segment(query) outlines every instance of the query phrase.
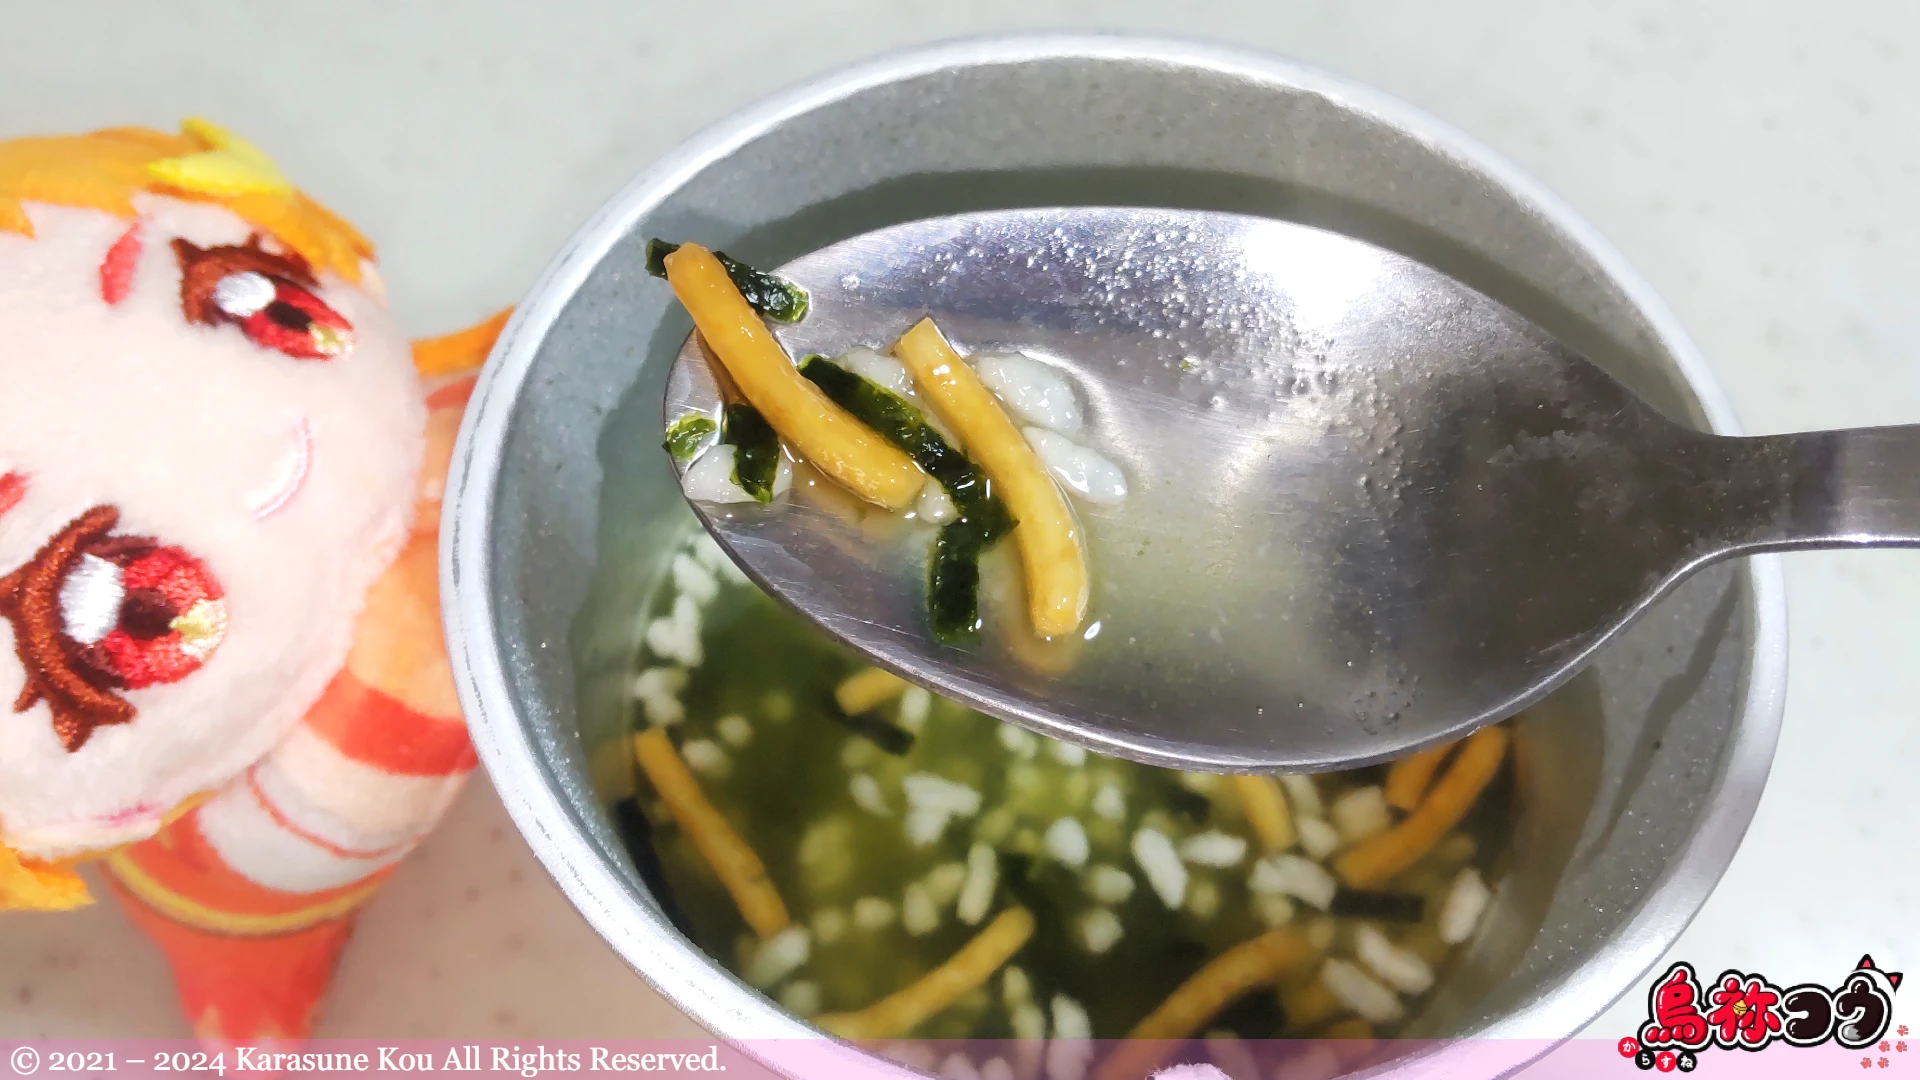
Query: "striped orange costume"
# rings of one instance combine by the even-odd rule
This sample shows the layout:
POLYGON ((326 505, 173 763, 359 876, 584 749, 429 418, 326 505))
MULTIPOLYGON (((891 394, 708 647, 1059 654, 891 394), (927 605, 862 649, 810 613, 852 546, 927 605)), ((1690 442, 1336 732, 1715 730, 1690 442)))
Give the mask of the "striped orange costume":
POLYGON ((458 707, 440 632, 437 579, 439 496, 459 419, 474 380, 469 376, 451 380, 429 395, 428 467, 411 538, 369 595, 347 663, 291 734, 237 780, 148 839, 109 854, 105 865, 127 913, 169 954, 185 1012, 203 1040, 306 1035, 358 907, 438 820, 476 763, 458 707))
POLYGON ((213 1043, 308 1035, 357 909, 440 818, 475 765, 440 634, 436 554, 441 492, 462 410, 505 313, 466 332, 410 345, 393 328, 366 240, 289 184, 260 150, 210 124, 191 121, 178 137, 134 128, 0 144, 0 908, 66 908, 88 901, 75 864, 98 859, 126 913, 166 952, 195 1033, 213 1043))

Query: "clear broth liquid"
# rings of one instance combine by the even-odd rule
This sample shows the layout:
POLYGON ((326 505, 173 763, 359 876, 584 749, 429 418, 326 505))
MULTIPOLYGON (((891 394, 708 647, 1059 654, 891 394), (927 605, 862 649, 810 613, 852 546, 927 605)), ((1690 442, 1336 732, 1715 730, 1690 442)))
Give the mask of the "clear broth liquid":
MULTIPOLYGON (((1281 906, 1248 886, 1260 850, 1229 778, 1172 771, 1075 751, 947 701, 913 690, 867 715, 914 731, 905 752, 890 753, 851 727, 835 705, 834 689, 866 665, 744 581, 696 528, 677 553, 715 586, 698 608, 699 664, 675 663, 643 645, 633 672, 686 671, 670 733, 709 799, 760 857, 798 927, 809 928, 808 959, 760 988, 803 1016, 856 1010, 911 983, 954 953, 999 911, 1021 903, 1037 917, 1036 932, 1014 959, 1040 1009, 1061 994, 1083 1007, 1096 1038, 1120 1037, 1214 956, 1273 927, 1280 907, 1324 956, 1354 960, 1353 929, 1368 920, 1444 977, 1450 947, 1439 938, 1434 921, 1458 872, 1471 865, 1493 888, 1510 839, 1511 765, 1507 763, 1457 830, 1380 890, 1420 896, 1420 918, 1400 923, 1326 914, 1295 898, 1281 906), (1186 865, 1187 884, 1178 907, 1170 910, 1130 851, 1131 839, 1143 827, 1161 832, 1176 844, 1211 832, 1246 840, 1246 855, 1230 866, 1186 865), (930 773, 978 793, 978 812, 952 815, 933 839, 909 837, 905 778, 930 773), (975 842, 996 852, 997 880, 986 916, 970 926, 955 915, 956 881, 975 842), (1049 849, 1048 830, 1064 819, 1077 821, 1088 852, 1082 865, 1070 865, 1049 849), (1125 872, 1134 884, 1124 900, 1090 885, 1098 866, 1125 872), (1097 951, 1086 928, 1096 909, 1112 913, 1121 935, 1097 951), (915 887, 937 903, 933 926, 904 917, 915 887)), ((637 863, 665 889, 671 916, 701 947, 750 982, 758 943, 722 885, 640 775, 637 796, 617 809, 637 863)), ((1283 1003, 1318 977, 1319 957, 1271 989, 1251 993, 1226 1008, 1207 1028, 1246 1038, 1310 1037, 1344 1015, 1290 1017, 1283 1003)), ((911 1033, 920 1038, 1009 1038, 1017 1036, 1005 973, 998 974, 911 1033)), ((1323 808, 1353 789, 1381 784, 1384 766, 1312 777, 1323 808)), ((642 624, 672 619, 682 583, 664 573, 642 624)), ((635 731, 657 721, 645 699, 635 698, 635 731)), ((1401 995, 1407 1016, 1417 1013, 1422 995, 1401 995)))

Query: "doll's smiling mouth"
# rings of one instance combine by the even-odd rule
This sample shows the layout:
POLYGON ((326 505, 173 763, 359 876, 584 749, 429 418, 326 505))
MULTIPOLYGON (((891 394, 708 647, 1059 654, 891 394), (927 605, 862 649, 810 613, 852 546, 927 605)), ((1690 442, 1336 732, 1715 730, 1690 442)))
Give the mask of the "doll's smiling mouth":
POLYGON ((248 496, 247 505, 256 521, 263 520, 282 510, 299 492, 303 486, 311 463, 312 449, 311 425, 303 416, 293 427, 290 446, 277 462, 267 482, 248 496))

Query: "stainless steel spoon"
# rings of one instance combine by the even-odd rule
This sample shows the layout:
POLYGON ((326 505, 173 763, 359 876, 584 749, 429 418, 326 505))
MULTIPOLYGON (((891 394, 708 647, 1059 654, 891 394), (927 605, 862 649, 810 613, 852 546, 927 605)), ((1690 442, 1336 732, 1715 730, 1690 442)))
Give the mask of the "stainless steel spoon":
MULTIPOLYGON (((1437 271, 1369 244, 1305 226, 1239 215, 1150 209, 1066 208, 971 214, 901 225, 848 240, 778 268, 812 294, 810 315, 777 333, 792 355, 886 346, 922 316, 931 314, 963 352, 1020 349, 1072 373, 1089 419, 1080 437, 1126 471, 1131 494, 1114 509, 1076 504, 1090 557, 1094 599, 1080 640, 1040 648, 1017 633, 1026 615, 1016 593, 982 605, 990 630, 979 648, 951 649, 930 638, 923 594, 929 526, 869 510, 802 467, 790 495, 769 505, 695 503, 699 518, 757 583, 875 663, 1002 719, 1107 753, 1163 765, 1219 770, 1320 769, 1369 763, 1459 736, 1539 701, 1677 581, 1718 558, 1794 548, 1920 545, 1920 426, 1743 438, 1706 435, 1675 423, 1519 315, 1437 271)), ((668 380, 666 418, 716 406, 720 389, 696 334, 668 380)), ((985 567, 989 585, 1014 581, 1011 544, 1002 544, 985 567)))

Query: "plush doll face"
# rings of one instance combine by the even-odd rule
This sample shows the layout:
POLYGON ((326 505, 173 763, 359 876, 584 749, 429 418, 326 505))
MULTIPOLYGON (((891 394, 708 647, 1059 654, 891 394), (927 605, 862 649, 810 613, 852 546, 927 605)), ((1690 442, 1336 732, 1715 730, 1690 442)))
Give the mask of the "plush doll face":
POLYGON ((135 216, 25 201, 32 236, 0 230, 0 576, 0 844, 48 859, 142 838, 181 801, 222 784, 264 754, 317 698, 343 662, 366 591, 405 534, 420 461, 424 413, 407 342, 390 320, 369 269, 356 286, 307 260, 224 205, 142 192, 131 197, 135 216))

